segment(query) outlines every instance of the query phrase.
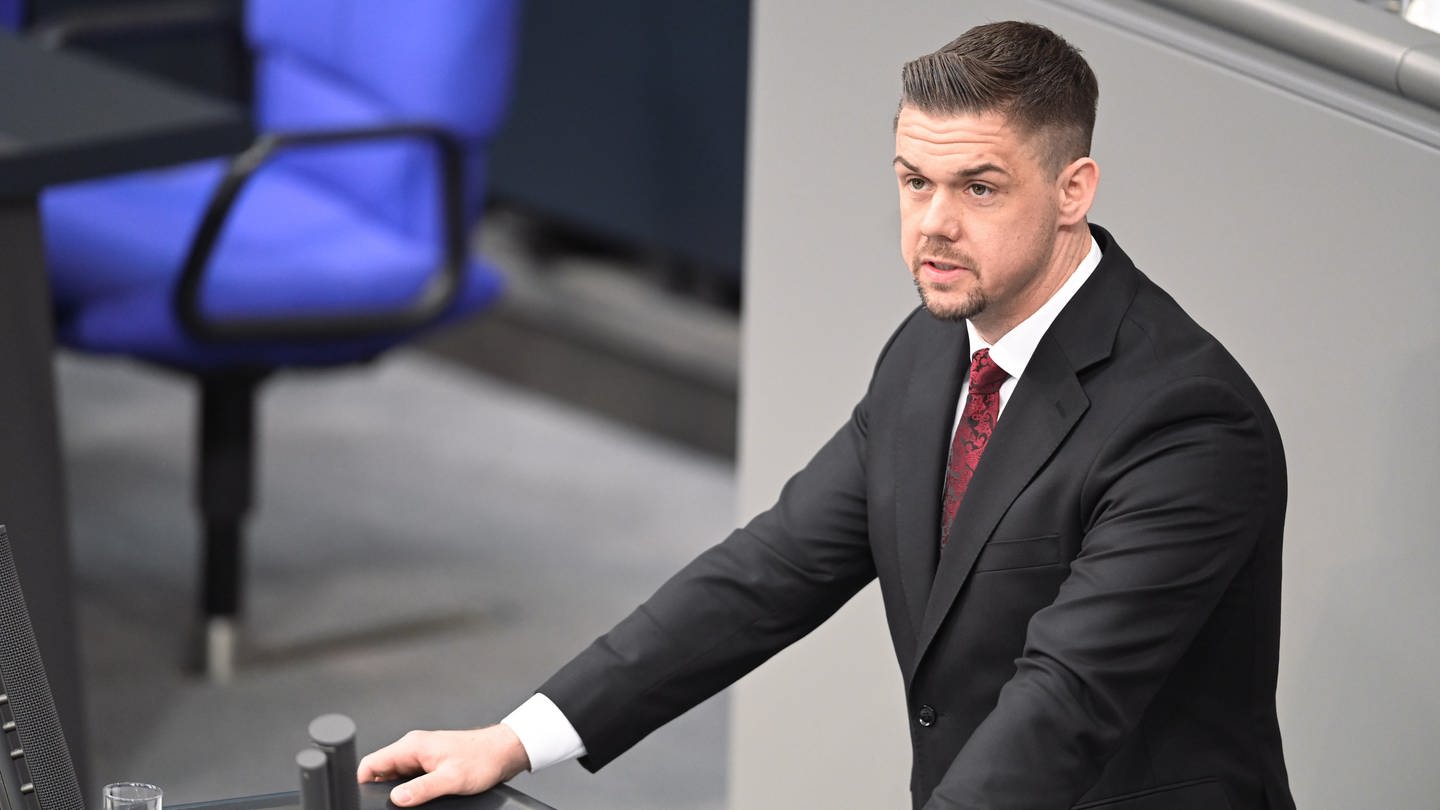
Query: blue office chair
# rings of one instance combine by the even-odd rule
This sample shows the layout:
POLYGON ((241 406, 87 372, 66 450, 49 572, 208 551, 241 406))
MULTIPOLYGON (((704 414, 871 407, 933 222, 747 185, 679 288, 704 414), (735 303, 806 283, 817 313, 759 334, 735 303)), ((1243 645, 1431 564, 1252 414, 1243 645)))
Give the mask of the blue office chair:
POLYGON ((80 351, 131 356, 194 376, 200 385, 198 500, 204 527, 203 581, 204 665, 211 677, 224 680, 234 668, 236 621, 241 609, 242 525, 252 504, 255 399, 262 382, 277 369, 364 362, 434 326, 482 308, 500 293, 502 279, 492 267, 466 256, 466 238, 482 204, 484 150, 505 110, 518 19, 513 0, 251 0, 246 9, 246 36, 254 52, 256 122, 263 134, 250 150, 232 160, 207 162, 48 189, 41 203, 60 343, 80 351))

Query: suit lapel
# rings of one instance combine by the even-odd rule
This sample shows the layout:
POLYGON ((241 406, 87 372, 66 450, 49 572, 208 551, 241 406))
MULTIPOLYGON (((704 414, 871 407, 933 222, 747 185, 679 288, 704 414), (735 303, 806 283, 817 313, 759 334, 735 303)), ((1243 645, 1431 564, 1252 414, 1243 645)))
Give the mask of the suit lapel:
MULTIPOLYGON (((1077 374, 1109 356, 1119 326, 1138 286, 1139 272, 1106 231, 1092 224, 1091 229, 1103 252, 1101 264, 1059 315, 1039 344, 1004 410, 952 524, 949 543, 940 558, 920 619, 917 646, 905 679, 908 686, 970 574, 979 555, 1004 513, 1050 458, 1088 408, 1090 403, 1077 374)), ((938 550, 938 536, 926 545, 922 532, 902 536, 908 544, 929 546, 938 550)), ((931 513, 938 519, 939 482, 937 477, 931 513)), ((958 393, 950 397, 951 418, 958 393)))
POLYGON ((921 343, 926 351, 916 358, 901 407, 901 418, 892 458, 895 483, 898 569, 913 632, 919 631, 939 558, 940 509, 947 456, 959 390, 968 370, 968 341, 964 324, 930 320, 929 326, 936 333, 921 343), (917 538, 932 538, 933 542, 917 542, 917 538))
POLYGON ((1004 410, 952 524, 949 542, 940 558, 920 626, 916 665, 933 639, 996 525, 1019 493, 1047 461, 1088 407, 1089 401, 1064 356, 1051 341, 1042 341, 1004 410))

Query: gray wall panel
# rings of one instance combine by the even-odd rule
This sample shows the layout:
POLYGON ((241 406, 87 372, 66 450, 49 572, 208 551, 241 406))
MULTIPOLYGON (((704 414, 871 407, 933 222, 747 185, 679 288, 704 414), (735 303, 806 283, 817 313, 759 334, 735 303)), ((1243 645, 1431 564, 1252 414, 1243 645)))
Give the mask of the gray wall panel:
MULTIPOLYGON (((906 5, 877 0, 829 6, 823 15, 795 2, 760 2, 753 4, 746 221, 739 504, 743 519, 770 504, 783 481, 841 424, 861 395, 880 347, 915 299, 899 256, 891 126, 902 59, 936 45, 934 32, 905 18, 906 5)), ((741 682, 733 699, 730 807, 906 807, 909 755, 900 674, 887 638, 877 590, 872 585, 824 627, 741 682)))

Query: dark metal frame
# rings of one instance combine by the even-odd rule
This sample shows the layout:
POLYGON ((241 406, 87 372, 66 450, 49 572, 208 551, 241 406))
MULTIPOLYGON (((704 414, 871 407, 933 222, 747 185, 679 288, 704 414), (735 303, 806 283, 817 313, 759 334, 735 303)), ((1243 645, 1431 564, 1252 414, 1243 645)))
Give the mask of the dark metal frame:
POLYGON ((230 163, 227 173, 211 198, 190 247, 172 302, 173 310, 182 327, 194 339, 207 342, 335 340, 414 330, 430 324, 442 316, 458 296, 466 270, 464 214, 463 146, 455 136, 440 127, 424 124, 404 124, 345 130, 266 134, 230 163), (202 298, 206 276, 213 253, 237 198, 266 162, 285 149, 296 147, 411 138, 428 139, 436 148, 441 170, 441 215, 443 219, 443 260, 420 294, 403 309, 310 316, 218 319, 204 313, 202 298))
MULTIPOLYGON (((204 342, 339 340, 420 329, 443 316, 459 294, 467 268, 464 218, 463 149, 459 139, 437 127, 418 123, 360 129, 264 135, 233 160, 212 196, 192 242, 172 299, 175 315, 189 336, 204 342), (441 174, 443 261, 419 295, 400 310, 303 317, 215 320, 202 311, 203 288, 213 253, 242 190, 270 160, 287 148, 414 138, 426 139, 435 145, 441 174)), ((216 621, 228 622, 242 613, 244 522, 253 505, 255 466, 255 403, 259 388, 271 369, 258 367, 197 374, 201 387, 198 416, 196 497, 202 515, 204 544, 201 561, 202 605, 208 634, 216 621)), ((213 679, 228 678, 231 653, 212 649, 207 635, 203 665, 213 679)))

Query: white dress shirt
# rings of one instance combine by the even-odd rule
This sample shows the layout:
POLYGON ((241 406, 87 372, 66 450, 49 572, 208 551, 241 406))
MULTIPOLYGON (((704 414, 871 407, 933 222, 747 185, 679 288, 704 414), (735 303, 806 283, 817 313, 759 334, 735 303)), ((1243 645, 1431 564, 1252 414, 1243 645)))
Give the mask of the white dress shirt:
POLYGON ((556 705, 545 695, 537 693, 501 721, 514 731, 525 749, 530 762, 532 772, 551 765, 584 756, 586 749, 574 727, 556 705))
MULTIPOLYGON (((1023 374, 1040 341, 1055 319, 1097 267, 1101 258, 1100 246, 1092 236, 1090 250, 1072 275, 1038 310, 1008 332, 992 345, 982 339, 971 323, 966 321, 971 353, 987 347, 993 361, 1010 375, 999 390, 1001 413, 1023 374)), ((528 755, 532 771, 582 756, 586 753, 586 748, 573 726, 551 699, 538 692, 501 721, 518 735, 528 755)), ((968 374, 958 398, 954 425, 958 425, 969 390, 968 374)))
MULTIPOLYGON (((1092 235, 1090 250, 1072 274, 1041 307, 1004 335, 993 345, 983 339, 968 319, 966 325, 971 356, 980 349, 989 349, 991 360, 1010 375, 999 388, 1000 401, 997 422, 1041 340, 1055 319, 1097 267, 1102 255, 1098 244, 1092 235)), ((962 384, 951 435, 958 426, 969 391, 968 374, 962 384)))

